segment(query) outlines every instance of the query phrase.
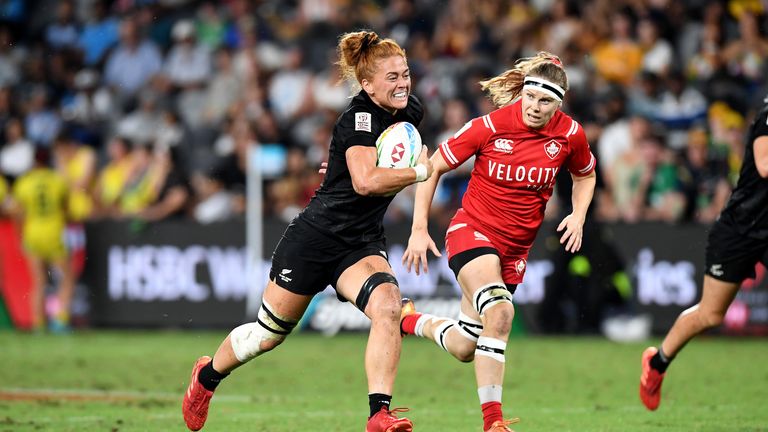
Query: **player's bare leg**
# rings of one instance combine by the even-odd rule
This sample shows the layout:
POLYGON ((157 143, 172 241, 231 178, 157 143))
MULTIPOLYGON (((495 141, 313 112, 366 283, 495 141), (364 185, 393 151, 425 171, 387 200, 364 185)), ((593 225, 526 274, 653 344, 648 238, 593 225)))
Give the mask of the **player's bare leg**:
POLYGON ((474 360, 477 338, 480 332, 479 327, 476 323, 481 323, 479 315, 472 306, 470 300, 462 296, 460 308, 461 316, 459 320, 415 312, 403 318, 402 328, 405 334, 411 334, 431 340, 461 362, 468 362, 474 360), (464 333, 459 329, 464 326, 464 333))
POLYGON ((643 354, 642 361, 642 370, 640 386, 640 398, 648 410, 656 410, 660 403, 662 383, 668 366, 674 358, 690 340, 703 331, 721 325, 728 308, 738 291, 740 284, 720 281, 706 274, 704 278, 702 297, 699 303, 681 313, 661 344, 660 348, 652 347, 647 348, 643 354))
POLYGON ((247 323, 236 328, 223 340, 212 360, 209 356, 200 357, 194 364, 189 385, 183 401, 182 407, 185 423, 190 430, 196 431, 202 428, 207 418, 210 401, 217 386, 231 371, 260 355, 272 350, 282 343, 285 338, 300 319, 313 297, 291 293, 270 281, 264 292, 257 322, 247 323))
MULTIPOLYGON (((293 293, 282 288, 275 284, 274 281, 269 281, 263 294, 262 301, 270 305, 271 311, 277 315, 293 322, 298 322, 303 315, 312 299, 312 296, 301 295, 293 293)), ((213 358, 213 368, 223 374, 227 374, 243 364, 237 358, 233 349, 231 340, 232 334, 229 334, 220 345, 213 358)), ((270 351, 278 346, 284 340, 269 339, 260 342, 260 354, 266 352, 270 351)))
POLYGON ((59 309, 54 319, 58 328, 63 331, 67 329, 69 325, 71 305, 75 289, 74 272, 67 258, 53 260, 52 266, 57 270, 59 277, 57 294, 59 309))
POLYGON ((41 259, 27 254, 27 260, 31 274, 32 283, 30 295, 30 306, 32 314, 32 329, 36 331, 44 329, 45 323, 44 301, 46 276, 44 263, 41 259))
POLYGON ((706 274, 704 278, 702 297, 698 304, 681 313, 663 341, 661 346, 663 351, 669 358, 673 358, 693 337, 705 330, 721 325, 728 308, 738 292, 740 284, 720 281, 706 274))
POLYGON ((412 423, 406 418, 397 418, 395 414, 396 410, 390 410, 390 404, 401 351, 401 341, 399 322, 400 318, 401 300, 399 288, 392 282, 372 283, 377 274, 391 274, 391 269, 386 260, 379 256, 368 256, 346 269, 338 279, 337 290, 344 297, 354 303, 367 284, 370 288, 370 295, 363 311, 371 320, 371 327, 365 354, 365 366, 368 383, 370 414, 366 432, 391 431, 412 431, 412 423))
MULTIPOLYGON (((479 311, 483 326, 475 352, 475 371, 479 397, 483 413, 484 431, 512 431, 506 426, 517 421, 517 419, 504 421, 502 411, 502 390, 505 367, 505 352, 514 314, 514 308, 510 300, 489 302, 489 306, 479 311)), ((477 293, 490 286, 503 287, 499 256, 489 254, 478 257, 466 264, 459 272, 458 279, 464 293, 464 297, 474 299, 477 293)))

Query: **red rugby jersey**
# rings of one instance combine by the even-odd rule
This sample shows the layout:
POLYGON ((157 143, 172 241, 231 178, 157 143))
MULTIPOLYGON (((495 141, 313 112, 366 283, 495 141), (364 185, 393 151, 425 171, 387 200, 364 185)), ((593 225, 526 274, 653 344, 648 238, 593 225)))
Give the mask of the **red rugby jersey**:
POLYGON ((595 169, 596 161, 592 153, 581 125, 559 109, 542 129, 529 128, 522 120, 521 102, 519 101, 468 122, 453 136, 439 146, 443 158, 454 169, 472 156, 476 157, 470 181, 462 202, 463 209, 484 228, 514 245, 526 248, 530 247, 542 222, 546 203, 552 194, 556 176, 563 165, 575 176, 586 176, 595 169))

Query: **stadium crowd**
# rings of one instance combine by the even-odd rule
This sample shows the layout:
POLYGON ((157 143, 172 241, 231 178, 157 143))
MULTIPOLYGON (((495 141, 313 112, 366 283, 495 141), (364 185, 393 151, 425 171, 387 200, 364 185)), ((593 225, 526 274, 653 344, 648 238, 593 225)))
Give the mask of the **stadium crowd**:
MULTIPOLYGON (((333 125, 354 90, 346 83, 340 84, 335 49, 340 34, 365 27, 397 40, 407 51, 415 92, 425 105, 426 116, 419 129, 431 150, 470 119, 493 109, 477 82, 510 67, 511 60, 547 50, 563 58, 571 87, 563 108, 583 125, 600 165, 595 215, 605 221, 711 222, 722 208, 738 173, 746 128, 768 87, 768 19, 762 2, 743 0, 511 0, 423 0, 361 1, 335 0, 254 1, 128 0, 11 0, 0 3, 0 171, 9 185, 33 166, 36 148, 49 148, 71 191, 70 211, 74 219, 121 218, 151 221, 175 217, 192 217, 203 223, 243 216, 248 148, 256 145, 265 183, 265 213, 288 221, 306 204, 321 180, 318 168, 325 159, 333 125)), ((452 215, 470 174, 457 169, 442 180, 432 210, 437 215, 452 215)), ((414 194, 399 193, 387 216, 392 222, 411 218, 414 194)))

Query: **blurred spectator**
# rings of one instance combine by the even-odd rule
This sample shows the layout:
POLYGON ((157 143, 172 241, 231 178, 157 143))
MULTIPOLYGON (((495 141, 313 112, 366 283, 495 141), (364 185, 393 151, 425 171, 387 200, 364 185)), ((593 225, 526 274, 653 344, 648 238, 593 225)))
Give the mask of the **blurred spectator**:
POLYGON ((226 32, 226 24, 221 14, 213 2, 205 2, 199 6, 197 13, 196 26, 196 34, 201 44, 207 47, 211 51, 220 47, 224 40, 226 32))
POLYGON ((223 119, 227 112, 238 100, 242 95, 243 87, 242 82, 238 76, 234 72, 232 60, 232 54, 230 50, 222 47, 214 53, 215 67, 213 75, 209 81, 204 100, 202 110, 202 121, 206 124, 212 127, 220 126, 223 119))
POLYGON ((182 162, 178 147, 156 151, 154 155, 153 168, 153 185, 156 189, 155 193, 156 199, 140 211, 132 215, 136 219, 147 221, 156 221, 166 219, 182 217, 186 215, 191 196, 191 188, 188 176, 182 162))
POLYGON ((172 109, 164 109, 160 115, 160 120, 157 126, 154 142, 155 149, 159 151, 165 151, 181 144, 184 134, 184 128, 180 118, 172 109))
POLYGON ((75 21, 73 0, 63 0, 58 2, 56 13, 56 20, 46 28, 45 39, 48 46, 54 49, 75 48, 78 42, 79 31, 77 23, 75 21))
POLYGON ((673 70, 666 81, 665 91, 660 95, 658 109, 655 119, 661 122, 667 129, 669 134, 668 143, 673 150, 680 150, 685 147, 685 141, 688 129, 697 123, 702 123, 706 116, 707 106, 705 97, 694 87, 688 84, 682 72, 673 70))
POLYGON ((628 100, 628 111, 630 115, 635 115, 647 118, 652 118, 659 112, 660 106, 660 99, 662 87, 661 79, 655 73, 648 71, 642 71, 636 83, 629 89, 628 100))
POLYGON ((697 49, 688 62, 687 67, 687 74, 693 79, 699 82, 704 82, 713 76, 722 66, 723 62, 722 47, 724 37, 719 23, 710 23, 703 26, 700 38, 697 41, 697 49))
POLYGON ((686 207, 684 213, 684 220, 705 223, 713 222, 725 204, 731 189, 728 180, 728 169, 726 161, 709 153, 709 137, 704 129, 692 129, 688 134, 687 146, 684 157, 681 176, 686 196, 686 207))
POLYGON ((120 26, 120 42, 115 50, 111 52, 106 62, 104 75, 105 83, 115 89, 120 96, 124 98, 129 97, 137 93, 150 78, 161 70, 162 58, 159 50, 154 44, 141 36, 135 20, 131 16, 123 19, 120 26))
POLYGON ((196 221, 204 224, 229 220, 235 213, 235 203, 232 194, 227 191, 223 182, 216 171, 212 170, 208 174, 197 174, 193 179, 193 186, 198 200, 193 213, 196 221))
POLYGON ((643 154, 642 143, 650 133, 648 122, 644 118, 635 117, 626 123, 627 128, 624 142, 629 146, 614 157, 610 163, 602 166, 606 168, 601 172, 606 182, 607 190, 610 194, 614 214, 610 218, 630 223, 639 221, 643 216, 643 207, 645 199, 641 190, 641 180, 649 169, 646 164, 645 155, 643 154))
POLYGON ((178 105, 179 111, 185 122, 193 128, 198 126, 202 121, 205 94, 202 90, 211 73, 211 60, 209 50, 203 44, 198 44, 196 40, 194 22, 187 20, 180 20, 173 27, 172 36, 174 42, 164 64, 164 72, 174 90, 178 91, 178 105))
POLYGON ((10 30, 7 26, 0 26, 0 87, 4 88, 18 83, 21 77, 20 75, 21 63, 24 52, 16 45, 10 30))
POLYGON ((0 171, 3 176, 13 179, 20 176, 31 168, 34 162, 35 147, 25 137, 23 123, 17 118, 10 118, 5 125, 5 142, 0 149, 0 171))
POLYGON ((626 11, 618 11, 613 14, 611 22, 611 33, 610 38, 598 44, 592 53, 595 68, 600 77, 607 81, 627 85, 631 84, 637 73, 641 70, 643 59, 643 53, 641 47, 632 37, 633 30, 631 18, 626 11))
POLYGON ((107 148, 108 162, 99 172, 94 188, 94 198, 97 215, 104 217, 114 217, 118 216, 118 201, 125 188, 126 183, 131 172, 132 162, 130 154, 132 144, 127 138, 116 136, 109 141, 107 148))
POLYGON ((43 87, 37 87, 32 90, 27 104, 25 122, 25 129, 30 140, 37 145, 49 146, 61 128, 61 120, 59 114, 52 107, 50 103, 47 90, 43 87))
POLYGON ((77 222, 81 222, 89 217, 93 209, 92 190, 96 174, 96 155, 92 148, 78 142, 66 132, 61 132, 54 141, 53 146, 54 163, 57 171, 64 179, 69 189, 68 202, 69 220, 77 222))
POLYGON ((69 123, 76 123, 94 135, 103 136, 111 127, 117 116, 117 110, 111 93, 105 88, 99 85, 100 78, 97 71, 90 69, 84 69, 77 72, 74 77, 74 85, 76 92, 72 97, 64 102, 61 108, 63 120, 69 123))
POLYGON ((661 76, 665 76, 672 64, 673 58, 673 50, 671 44, 667 41, 660 37, 658 23, 653 19, 649 17, 644 17, 639 22, 637 28, 639 44, 643 52, 642 69, 646 70, 661 76))
POLYGON ((276 71, 270 82, 268 89, 268 98, 269 104, 278 122, 282 126, 291 125, 291 130, 296 130, 301 127, 300 123, 305 120, 307 115, 314 109, 314 100, 312 96, 311 76, 308 71, 302 68, 302 50, 297 46, 292 46, 287 50, 283 67, 276 71))
MULTIPOLYGON (((731 74, 747 80, 748 89, 756 89, 760 83, 765 81, 766 74, 768 74, 768 38, 761 32, 760 23, 765 24, 766 15, 757 15, 749 11, 739 13, 738 20, 740 37, 734 39, 725 46, 723 53, 723 57, 731 74)), ((762 93, 755 96, 761 97, 762 93)))
POLYGON ((123 117, 117 125, 117 133, 128 138, 137 143, 152 144, 156 138, 161 124, 161 111, 159 105, 159 95, 152 90, 146 89, 139 96, 139 104, 137 108, 123 117))
POLYGON ((644 220, 671 222, 678 222, 682 216, 685 206, 685 200, 674 160, 674 155, 664 144, 661 138, 653 135, 649 135, 640 141, 640 149, 643 161, 642 171, 640 175, 638 188, 630 205, 638 209, 644 220))
POLYGON ((118 200, 118 211, 117 213, 119 217, 128 217, 137 214, 154 202, 157 196, 157 190, 158 176, 154 175, 152 160, 152 151, 151 146, 145 143, 138 142, 134 142, 130 154, 130 170, 128 174, 121 194, 118 200))
POLYGON ((102 63, 105 55, 119 40, 119 20, 114 16, 110 16, 107 9, 109 0, 96 0, 92 2, 90 11, 91 15, 90 19, 83 27, 82 31, 79 36, 78 44, 83 53, 83 58, 85 65, 93 67, 102 63))
POLYGON ((745 121, 742 115, 734 110, 724 102, 718 101, 711 105, 708 112, 708 123, 713 147, 713 151, 718 153, 727 161, 728 169, 728 177, 731 184, 735 185, 738 177, 739 169, 741 165, 744 151, 744 133, 745 121))

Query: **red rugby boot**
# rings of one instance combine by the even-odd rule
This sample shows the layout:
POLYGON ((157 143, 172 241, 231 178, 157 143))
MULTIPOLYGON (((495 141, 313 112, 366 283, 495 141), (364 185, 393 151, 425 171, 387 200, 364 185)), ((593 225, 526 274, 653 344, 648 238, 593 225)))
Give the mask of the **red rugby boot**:
POLYGON ((413 424, 408 418, 398 418, 395 414, 399 412, 407 412, 408 408, 395 408, 389 411, 386 407, 382 407, 381 410, 369 418, 366 427, 366 432, 412 432, 413 428, 413 424))
POLYGON ((660 373, 651 367, 650 363, 650 359, 658 352, 658 348, 654 347, 649 347, 642 353, 642 371, 639 390, 640 398, 647 409, 652 411, 657 409, 660 403, 661 393, 661 387, 665 373, 660 373))
POLYGON ((205 366, 212 361, 211 357, 203 356, 198 359, 193 367, 189 385, 184 397, 182 407, 184 420, 188 428, 192 431, 198 431, 203 427, 207 418, 210 400, 213 396, 213 391, 208 390, 200 383, 198 378, 200 370, 205 366))

